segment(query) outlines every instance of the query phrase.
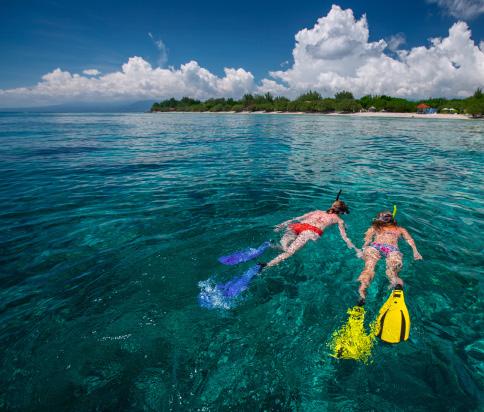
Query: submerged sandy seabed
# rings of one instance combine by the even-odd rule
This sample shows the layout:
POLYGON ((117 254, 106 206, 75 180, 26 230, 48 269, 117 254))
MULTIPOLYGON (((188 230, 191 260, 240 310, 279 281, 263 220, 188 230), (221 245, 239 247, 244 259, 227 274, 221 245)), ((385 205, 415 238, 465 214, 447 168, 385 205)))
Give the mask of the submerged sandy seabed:
POLYGON ((281 115, 302 115, 325 116, 344 116, 367 117, 405 118, 428 119, 447 119, 465 120, 472 119, 470 116, 461 114, 427 114, 405 113, 383 112, 367 112, 345 113, 317 113, 295 112, 268 112, 260 111, 250 112, 246 111, 240 112, 231 111, 213 112, 206 111, 202 112, 183 112, 154 112, 157 113, 194 113, 217 114, 241 114, 239 115, 256 114, 281 115))

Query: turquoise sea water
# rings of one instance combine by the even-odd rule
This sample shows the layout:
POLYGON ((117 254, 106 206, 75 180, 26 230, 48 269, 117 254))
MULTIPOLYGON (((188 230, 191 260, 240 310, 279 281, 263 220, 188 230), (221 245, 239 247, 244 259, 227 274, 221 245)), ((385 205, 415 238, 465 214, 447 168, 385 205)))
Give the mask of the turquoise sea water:
MULTIPOLYGON (((478 410, 483 402, 484 356, 482 287, 484 122, 361 118, 301 115, 129 114, 0 114, 0 410, 110 410, 213 411, 228 410, 321 411, 478 410), (275 224, 314 209, 327 209, 340 187, 352 213, 346 217, 348 235, 360 246, 364 233, 376 211, 398 205, 398 221, 413 235, 424 260, 414 263, 409 246, 400 243, 405 256, 401 275, 406 283, 406 299, 412 320, 410 340, 395 347, 377 341, 370 364, 329 358, 327 344, 333 331, 345 321, 347 308, 357 302, 357 277, 363 265, 345 246, 334 227, 290 259, 254 280, 237 307, 228 311, 206 310, 197 305, 198 282, 213 276, 223 282, 250 266, 224 267, 216 261, 218 256, 280 236, 271 230, 275 224)), ((373 319, 389 293, 382 261, 367 299, 368 320, 373 319)), ((262 258, 267 261, 275 252, 270 250, 262 258)))

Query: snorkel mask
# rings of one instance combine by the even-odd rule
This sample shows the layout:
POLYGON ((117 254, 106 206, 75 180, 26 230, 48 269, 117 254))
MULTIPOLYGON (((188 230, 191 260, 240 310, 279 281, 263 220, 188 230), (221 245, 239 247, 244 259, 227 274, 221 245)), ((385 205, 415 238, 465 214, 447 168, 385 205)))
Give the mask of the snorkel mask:
POLYGON ((342 192, 341 188, 337 195, 335 200, 331 206, 332 210, 339 214, 348 214, 351 212, 350 211, 348 207, 343 201, 339 200, 339 198, 342 192))
POLYGON ((395 222, 395 218, 397 211, 397 207, 398 206, 394 205, 393 212, 382 212, 378 214, 377 218, 373 219, 374 222, 380 222, 386 224, 394 223, 395 222))

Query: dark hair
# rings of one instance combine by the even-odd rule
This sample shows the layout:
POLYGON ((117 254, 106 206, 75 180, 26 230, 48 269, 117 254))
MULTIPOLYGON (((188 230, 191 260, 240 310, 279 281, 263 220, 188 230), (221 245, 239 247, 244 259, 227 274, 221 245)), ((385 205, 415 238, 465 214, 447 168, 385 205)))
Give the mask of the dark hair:
POLYGON ((398 225, 397 221, 393 218, 393 216, 392 212, 388 211, 383 211, 378 213, 372 222, 372 226, 375 230, 379 232, 384 227, 388 227, 393 226, 397 227, 398 225), (390 219, 388 219, 388 216, 390 216, 390 219), (384 216, 387 219, 383 219, 384 216))
POLYGON ((340 200, 336 200, 327 211, 327 213, 333 214, 337 214, 338 215, 343 213, 345 214, 349 214, 350 212, 349 208, 348 207, 344 202, 340 200))

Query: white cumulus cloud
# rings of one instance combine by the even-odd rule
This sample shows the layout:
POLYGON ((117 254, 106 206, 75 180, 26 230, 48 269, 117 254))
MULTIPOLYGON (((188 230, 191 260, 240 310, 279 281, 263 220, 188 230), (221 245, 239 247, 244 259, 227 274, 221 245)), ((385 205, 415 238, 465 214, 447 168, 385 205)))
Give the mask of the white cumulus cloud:
MULTIPOLYGON (((365 14, 357 21, 351 9, 344 10, 334 4, 327 16, 319 19, 313 28, 300 30, 295 36, 296 44, 293 51, 294 64, 288 70, 270 72, 276 83, 263 82, 260 91, 270 91, 272 84, 274 93, 281 92, 281 84, 286 95, 294 96, 311 89, 328 96, 344 89, 352 91, 357 96, 368 94, 386 94, 403 97, 414 98, 434 96, 469 96, 478 87, 484 85, 484 53, 471 38, 471 32, 465 22, 457 22, 449 30, 448 36, 444 38, 433 38, 429 47, 421 46, 406 50, 398 50, 396 58, 389 56, 386 52, 389 46, 384 40, 370 42, 367 20, 365 14)), ((391 46, 400 45, 403 39, 396 38, 391 46)))
POLYGON ((0 107, 51 104, 55 104, 73 101, 77 102, 122 101, 150 99, 158 100, 164 98, 189 96, 202 99, 213 97, 233 96, 237 97, 254 90, 254 76, 249 72, 242 69, 224 68, 224 77, 218 77, 194 61, 181 65, 179 69, 166 69, 158 67, 154 68, 141 57, 132 57, 122 66, 121 71, 106 74, 98 77, 84 76, 64 71, 58 68, 43 76, 40 82, 35 86, 4 90, 0 90, 0 107))
POLYGON ((101 72, 99 70, 95 69, 85 69, 87 70, 83 70, 83 74, 90 76, 96 76, 100 74, 101 72))
POLYGON ((445 10, 449 14, 457 18, 468 19, 472 19, 477 17, 484 12, 484 0, 427 0, 428 3, 436 4, 445 10))
POLYGON ((404 34, 402 33, 397 33, 397 34, 390 36, 390 37, 387 41, 389 51, 390 50, 396 52, 399 48, 402 45, 406 43, 406 39, 404 34))

